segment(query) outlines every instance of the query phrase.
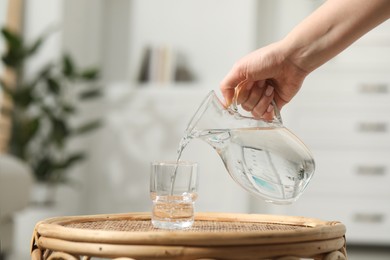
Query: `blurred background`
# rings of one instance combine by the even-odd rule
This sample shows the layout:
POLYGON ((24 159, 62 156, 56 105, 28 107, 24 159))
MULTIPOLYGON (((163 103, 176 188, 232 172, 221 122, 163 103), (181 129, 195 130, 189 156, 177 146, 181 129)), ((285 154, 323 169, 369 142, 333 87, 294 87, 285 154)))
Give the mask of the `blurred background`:
MULTIPOLYGON (((237 59, 259 47, 280 39, 324 1, 316 0, 249 0, 245 1, 233 0, 110 0, 0 0, 0 27, 10 29, 11 34, 3 30, 0 45, 3 61, 1 65, 0 114, 0 259, 29 259, 29 245, 34 225, 40 220, 54 216, 149 211, 152 207, 148 191, 150 164, 152 160, 176 160, 178 146, 186 125, 202 100, 210 90, 218 90, 219 83, 237 59), (28 129, 31 138, 20 144, 11 137, 16 130, 12 128, 13 112, 19 110, 32 118, 24 129, 28 129), (10 152, 22 145, 26 150, 21 158, 10 152), (9 44, 13 44, 15 52, 9 53, 9 44), (32 92, 17 90, 34 87, 32 92)), ((199 198, 196 204, 196 211, 211 211, 295 215, 342 221, 347 227, 347 241, 351 259, 390 259, 390 253, 390 88, 390 22, 385 22, 307 78, 301 91, 282 112, 285 126, 293 131, 313 152, 316 162, 316 173, 303 196, 291 206, 271 205, 249 195, 232 181, 217 153, 205 143, 194 139, 183 152, 183 159, 198 161, 200 166, 199 198)))

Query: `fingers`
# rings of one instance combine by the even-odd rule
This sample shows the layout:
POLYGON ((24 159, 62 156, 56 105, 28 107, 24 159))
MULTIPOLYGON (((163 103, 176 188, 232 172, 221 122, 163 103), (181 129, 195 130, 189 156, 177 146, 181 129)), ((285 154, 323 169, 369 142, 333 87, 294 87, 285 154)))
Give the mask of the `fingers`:
POLYGON ((255 113, 252 112, 254 118, 257 119, 263 119, 267 121, 271 121, 273 120, 275 116, 274 107, 272 103, 270 104, 269 104, 265 112, 260 116, 255 113))
POLYGON ((238 99, 238 104, 241 104, 242 108, 247 111, 250 111, 255 118, 262 118, 266 116, 266 114, 271 114, 266 117, 272 119, 273 111, 273 107, 271 103, 274 97, 274 88, 269 84, 265 81, 259 81, 252 84, 241 90, 238 99))
POLYGON ((237 78, 238 77, 229 77, 229 75, 228 75, 221 84, 220 87, 221 92, 225 100, 225 105, 226 107, 230 106, 232 102, 234 97, 235 91, 236 86, 242 81, 237 78))
POLYGON ((250 95, 253 87, 255 83, 253 82, 246 81, 240 84, 240 89, 236 98, 237 105, 239 105, 246 102, 250 95))
POLYGON ((247 80, 245 74, 244 69, 243 71, 242 66, 237 63, 227 75, 223 80, 220 85, 220 89, 223 96, 225 100, 225 105, 226 107, 230 106, 233 100, 235 92, 235 88, 242 83, 247 80))
POLYGON ((254 83, 252 87, 248 90, 247 97, 244 101, 240 103, 243 109, 247 111, 252 111, 256 105, 257 105, 261 98, 263 94, 264 90, 265 82, 263 81, 259 82, 254 83))
POLYGON ((252 113, 255 118, 260 118, 264 117, 264 114, 273 112, 273 108, 272 103, 271 105, 274 95, 274 89, 271 85, 267 85, 262 97, 254 108, 253 107, 252 113))

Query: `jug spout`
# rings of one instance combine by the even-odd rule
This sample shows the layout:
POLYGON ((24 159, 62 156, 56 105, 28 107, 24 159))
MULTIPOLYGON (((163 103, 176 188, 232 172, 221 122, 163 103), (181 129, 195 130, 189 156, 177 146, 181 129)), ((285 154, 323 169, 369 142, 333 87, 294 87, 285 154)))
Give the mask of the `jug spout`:
POLYGON ((226 109, 220 100, 219 100, 214 91, 211 91, 202 102, 188 124, 186 131, 188 133, 195 133, 206 129, 225 128, 227 127, 223 121, 222 118, 226 119, 227 117, 231 116, 230 111, 226 109))

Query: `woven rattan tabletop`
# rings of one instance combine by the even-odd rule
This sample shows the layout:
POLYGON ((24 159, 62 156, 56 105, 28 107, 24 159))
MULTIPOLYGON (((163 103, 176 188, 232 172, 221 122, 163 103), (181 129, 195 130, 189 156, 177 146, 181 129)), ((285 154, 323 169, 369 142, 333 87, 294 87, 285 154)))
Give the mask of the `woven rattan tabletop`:
POLYGON ((197 213, 192 228, 178 231, 156 229, 151 224, 149 213, 128 213, 122 214, 64 217, 53 218, 39 222, 36 226, 37 236, 42 236, 75 241, 100 242, 142 244, 177 245, 215 245, 273 243, 285 243, 293 241, 304 241, 309 240, 339 237, 345 235, 345 226, 338 222, 328 222, 310 218, 252 214, 203 213, 197 213))
MULTIPOLYGON (((191 228, 183 230, 183 232, 210 232, 214 233, 233 232, 239 232, 241 233, 250 232, 284 231, 311 228, 297 225, 289 225, 274 223, 261 223, 238 221, 228 221, 206 220, 197 220, 191 228)), ((151 221, 149 219, 145 220, 118 219, 116 220, 93 221, 63 224, 64 227, 88 230, 97 230, 114 231, 133 232, 177 232, 177 230, 164 230, 155 228, 151 225, 151 221)))
POLYGON ((311 257, 317 259, 346 259, 345 242, 345 226, 339 222, 318 220, 310 218, 252 214, 200 213, 195 214, 195 222, 191 229, 177 231, 156 229, 151 226, 150 213, 128 213, 103 215, 60 217, 48 219, 37 223, 33 235, 31 250, 32 259, 37 260, 48 259, 92 259, 91 257, 101 257, 115 259, 128 259, 147 260, 154 259, 165 260, 224 259, 228 260, 269 259, 280 259, 274 257, 294 256, 311 257))

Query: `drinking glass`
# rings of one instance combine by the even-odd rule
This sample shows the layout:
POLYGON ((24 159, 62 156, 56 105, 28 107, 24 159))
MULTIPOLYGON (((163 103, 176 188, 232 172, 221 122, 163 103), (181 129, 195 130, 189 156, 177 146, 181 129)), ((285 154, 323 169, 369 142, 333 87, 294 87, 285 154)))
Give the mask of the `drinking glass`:
POLYGON ((197 197, 198 176, 197 169, 197 163, 185 161, 160 161, 152 163, 150 186, 150 195, 153 202, 152 216, 151 220, 154 227, 164 229, 183 229, 190 228, 194 221, 194 203, 197 197))

